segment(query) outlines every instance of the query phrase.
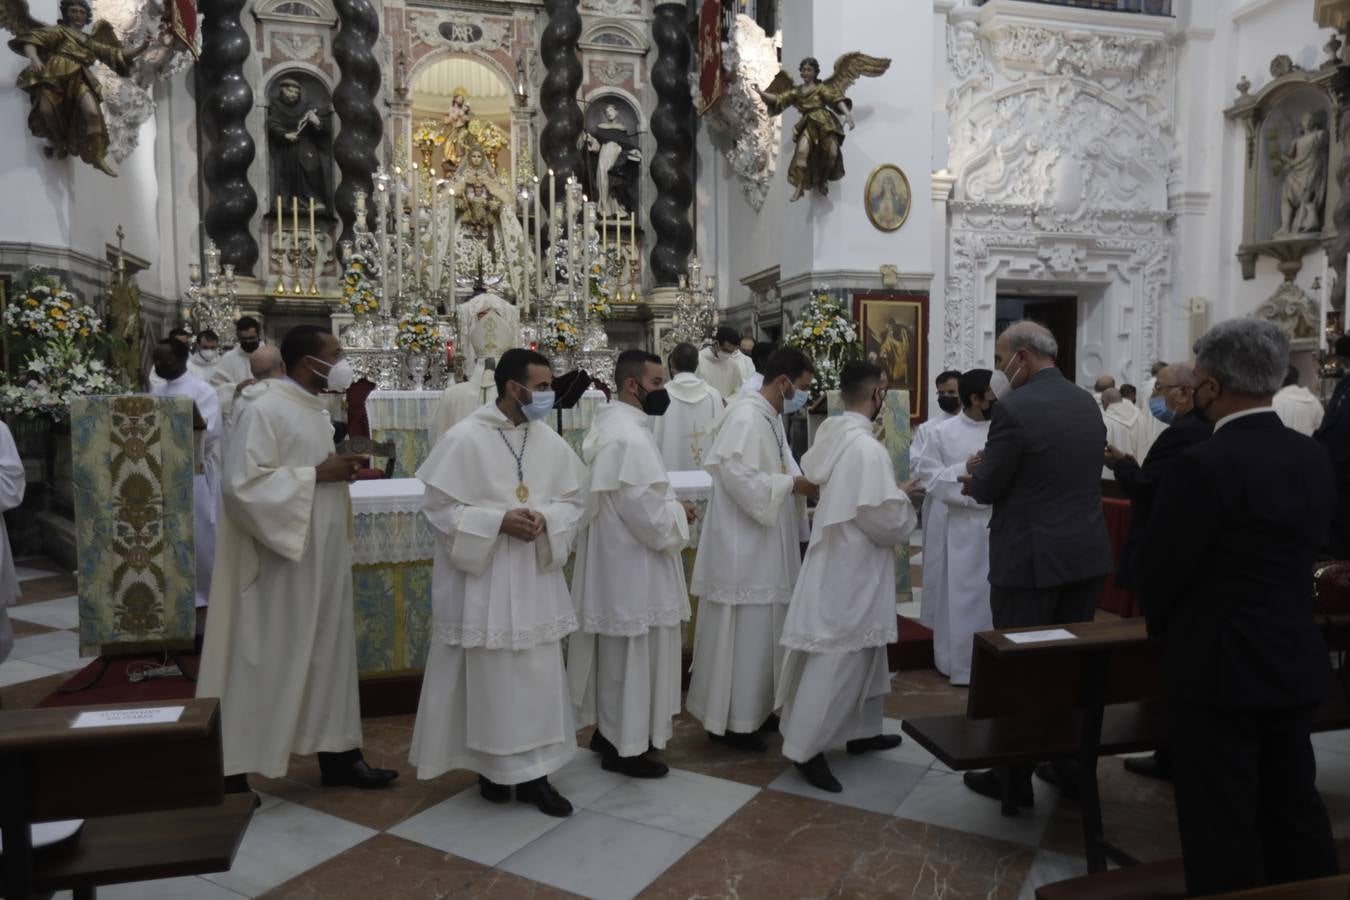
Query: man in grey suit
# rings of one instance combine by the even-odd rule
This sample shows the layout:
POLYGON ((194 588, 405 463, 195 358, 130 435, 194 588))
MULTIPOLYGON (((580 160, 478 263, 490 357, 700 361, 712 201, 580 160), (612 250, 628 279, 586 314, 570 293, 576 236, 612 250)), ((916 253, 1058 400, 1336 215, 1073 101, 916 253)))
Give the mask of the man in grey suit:
MULTIPOLYGON (((1100 471, 1107 437, 1103 418, 1091 395, 1064 378, 1055 365, 1058 347, 1049 330, 1034 322, 1019 322, 1009 327, 997 340, 994 366, 1006 376, 1011 391, 994 406, 986 447, 968 463, 964 491, 978 502, 992 505, 989 582, 993 625, 997 629, 1050 625, 1091 620, 1113 560, 1103 514, 1100 471)), ((1033 802, 1029 768, 966 773, 965 782, 973 791, 1002 800, 1006 816, 1033 802)), ((1063 773, 1041 770, 1048 780, 1063 782, 1063 773)))

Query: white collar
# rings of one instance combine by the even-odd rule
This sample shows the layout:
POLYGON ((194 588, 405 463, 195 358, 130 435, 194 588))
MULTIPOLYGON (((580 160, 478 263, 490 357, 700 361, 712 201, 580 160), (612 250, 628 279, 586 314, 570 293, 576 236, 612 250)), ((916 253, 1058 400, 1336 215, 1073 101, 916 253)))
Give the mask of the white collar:
POLYGON ((703 381, 695 373, 685 372, 679 372, 671 379, 672 383, 677 382, 683 384, 695 384, 703 381))
POLYGON ((1260 414, 1274 412, 1273 406, 1265 406, 1263 407, 1257 407, 1237 412, 1221 418, 1215 425, 1213 431, 1216 433, 1225 425, 1235 420, 1245 417, 1260 414))

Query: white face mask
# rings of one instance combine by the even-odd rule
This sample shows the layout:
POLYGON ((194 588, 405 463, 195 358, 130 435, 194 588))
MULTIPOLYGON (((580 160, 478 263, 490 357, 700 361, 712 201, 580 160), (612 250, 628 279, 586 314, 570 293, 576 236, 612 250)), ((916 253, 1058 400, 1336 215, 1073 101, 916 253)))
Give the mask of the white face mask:
POLYGON ((331 365, 310 355, 309 360, 327 368, 326 383, 327 389, 331 391, 344 392, 350 387, 354 380, 354 374, 349 361, 345 356, 331 365))
POLYGON ((197 355, 202 362, 208 364, 213 363, 219 357, 219 351, 213 347, 209 349, 201 349, 197 350, 197 355))
POLYGON ((1007 375, 1002 371, 994 371, 991 376, 990 381, 990 388, 997 400, 1003 399, 1012 389, 1007 375))

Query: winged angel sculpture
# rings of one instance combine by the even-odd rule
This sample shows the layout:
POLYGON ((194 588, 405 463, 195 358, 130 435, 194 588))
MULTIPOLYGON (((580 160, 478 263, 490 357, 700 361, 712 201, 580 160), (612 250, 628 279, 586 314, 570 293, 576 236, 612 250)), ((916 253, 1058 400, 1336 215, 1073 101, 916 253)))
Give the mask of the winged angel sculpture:
MULTIPOLYGON (((152 42, 148 37, 133 47, 125 45, 110 22, 99 18, 86 30, 93 17, 88 0, 61 0, 59 22, 47 26, 31 17, 26 0, 0 0, 0 26, 15 34, 8 47, 30 61, 17 80, 18 87, 30 96, 29 128, 34 135, 48 142, 47 154, 62 158, 76 156, 114 178, 117 173, 108 165, 109 133, 102 106, 103 90, 94 66, 100 62, 121 77, 131 77, 137 59, 149 49, 152 42)), ((162 35, 161 44, 168 46, 173 37, 162 35)))
POLYGON ((768 87, 758 93, 772 115, 777 115, 794 106, 802 116, 793 129, 794 153, 788 171, 788 180, 796 189, 790 201, 799 200, 807 190, 813 189, 823 196, 828 194, 828 182, 843 179, 844 169, 841 147, 845 136, 840 120, 841 115, 851 131, 855 126, 852 114, 852 101, 845 95, 861 76, 879 77, 888 70, 891 60, 854 51, 841 55, 836 61, 830 77, 820 81, 820 64, 815 58, 805 58, 798 69, 803 82, 797 86, 786 71, 780 71, 768 87))

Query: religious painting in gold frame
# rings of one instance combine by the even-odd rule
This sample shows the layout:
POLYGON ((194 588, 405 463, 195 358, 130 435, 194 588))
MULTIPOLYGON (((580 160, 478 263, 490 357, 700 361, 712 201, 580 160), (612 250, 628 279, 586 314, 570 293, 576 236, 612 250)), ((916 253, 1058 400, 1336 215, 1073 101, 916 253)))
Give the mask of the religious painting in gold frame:
POLYGON ((912 204, 912 193, 908 179, 898 166, 889 163, 878 166, 868 177, 864 193, 864 206, 868 219, 874 227, 883 232, 893 232, 902 227, 908 217, 912 204))
POLYGON ((909 392, 911 422, 921 421, 926 414, 927 396, 927 295, 919 292, 858 292, 853 297, 853 312, 865 358, 879 366, 886 375, 888 388, 905 390, 909 392))

